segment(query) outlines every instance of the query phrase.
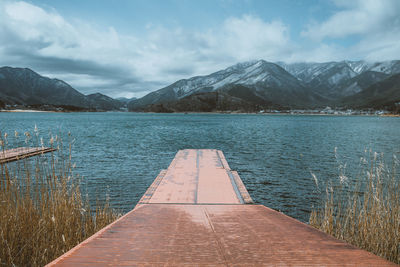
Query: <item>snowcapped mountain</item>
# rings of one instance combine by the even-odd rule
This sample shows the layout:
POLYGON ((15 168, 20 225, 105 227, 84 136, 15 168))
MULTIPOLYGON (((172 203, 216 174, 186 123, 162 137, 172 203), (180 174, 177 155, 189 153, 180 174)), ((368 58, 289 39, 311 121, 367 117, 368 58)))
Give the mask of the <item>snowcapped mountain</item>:
POLYGON ((379 108, 391 107, 397 109, 399 108, 400 98, 400 72, 391 76, 386 74, 389 77, 385 79, 370 86, 356 94, 343 98, 342 101, 344 104, 358 108, 379 108))
POLYGON ((343 97, 349 96, 358 93, 369 86, 373 84, 381 81, 389 76, 400 72, 400 60, 394 60, 392 61, 378 62, 356 61, 326 62, 328 63, 301 63, 287 64, 280 62, 278 63, 290 73, 298 79, 304 82, 306 87, 318 94, 331 101, 337 100, 343 97))
POLYGON ((391 75, 385 73, 367 70, 368 71, 363 72, 360 74, 342 83, 340 87, 335 90, 337 90, 337 94, 343 97, 351 96, 360 92, 372 85, 385 79, 389 77, 391 75))
POLYGON ((350 68, 352 68, 352 70, 358 74, 360 74, 366 71, 370 70, 370 67, 371 69, 373 63, 369 63, 365 61, 344 61, 345 63, 349 65, 350 68))
POLYGON ((307 85, 312 91, 317 92, 331 100, 337 99, 342 96, 340 88, 342 88, 343 84, 347 81, 353 78, 358 75, 349 65, 344 62, 340 62, 333 65, 321 72, 312 79, 307 85))
POLYGON ((281 62, 276 63, 278 64, 298 79, 306 83, 310 82, 317 77, 329 71, 337 65, 337 62, 317 63, 298 63, 288 64, 281 62))
POLYGON ((323 73, 330 72, 332 68, 337 68, 338 65, 345 66, 349 67, 354 73, 359 74, 364 72, 369 71, 381 72, 387 74, 393 74, 400 73, 400 60, 396 60, 380 62, 354 61, 347 61, 336 62, 316 63, 297 63, 287 64, 283 62, 276 63, 297 78, 307 83, 311 82, 312 80, 323 73))
POLYGON ((299 80, 277 64, 261 60, 237 64, 206 76, 199 76, 178 81, 166 87, 147 95, 140 99, 132 101, 129 105, 130 109, 140 108, 150 104, 165 103, 169 101, 175 101, 194 94, 219 91, 228 93, 236 90, 237 86, 241 86, 242 90, 246 90, 261 101, 268 102, 275 102, 279 104, 302 104, 309 103, 318 98, 308 92, 302 81, 299 80))
MULTIPOLYGON (((400 72, 400 60, 381 62, 349 61, 318 63, 298 63, 288 64, 281 62, 273 63, 262 60, 256 60, 237 64, 206 76, 198 76, 187 79, 180 80, 168 86, 147 95, 142 98, 131 101, 127 107, 131 110, 140 110, 149 105, 162 104, 175 102, 197 94, 222 93, 235 98, 246 102, 264 106, 276 105, 290 107, 312 107, 338 103, 342 98, 357 94, 370 86, 387 78, 392 75, 400 72)), ((185 105, 188 106, 188 100, 185 100, 185 105)))
POLYGON ((400 60, 391 60, 393 61, 388 61, 375 63, 371 65, 371 66, 368 70, 372 71, 381 72, 387 74, 393 75, 394 74, 400 73, 400 60))

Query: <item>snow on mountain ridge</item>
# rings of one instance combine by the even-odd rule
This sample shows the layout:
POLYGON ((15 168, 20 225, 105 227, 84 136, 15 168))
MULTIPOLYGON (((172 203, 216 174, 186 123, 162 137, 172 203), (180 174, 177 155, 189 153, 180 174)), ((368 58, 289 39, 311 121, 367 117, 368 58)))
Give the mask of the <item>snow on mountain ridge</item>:
POLYGON ((369 63, 365 61, 359 60, 361 61, 344 61, 352 70, 358 74, 360 74, 365 71, 366 71, 371 68, 371 63, 369 63))
POLYGON ((395 74, 400 73, 400 60, 391 60, 393 61, 388 61, 380 62, 373 64, 369 70, 373 71, 380 72, 387 74, 395 74))
POLYGON ((387 73, 393 71, 393 66, 399 64, 398 71, 394 72, 400 72, 400 66, 399 61, 388 61, 375 63, 371 63, 364 61, 349 61, 317 63, 296 63, 288 64, 281 62, 273 63, 262 60, 254 60, 250 61, 238 63, 223 70, 204 76, 198 76, 187 79, 181 80, 172 85, 174 92, 179 99, 200 91, 214 91, 228 84, 253 85, 262 82, 270 82, 280 86, 279 79, 274 78, 278 72, 277 68, 281 67, 300 81, 308 84, 313 81, 314 84, 319 84, 325 81, 331 86, 352 78, 364 72, 369 70, 387 73))
POLYGON ((224 70, 226 71, 230 71, 241 70, 250 66, 260 64, 264 60, 250 60, 252 61, 241 62, 229 67, 224 70))
POLYGON ((280 65, 287 71, 298 79, 306 83, 310 82, 312 80, 319 75, 328 69, 333 67, 335 64, 335 62, 317 63, 298 63, 288 64, 280 62, 279 65, 280 65))
POLYGON ((263 60, 257 60, 239 63, 224 69, 205 76, 198 76, 187 79, 183 79, 149 94, 140 99, 131 102, 130 109, 133 110, 155 104, 164 103, 171 103, 191 95, 199 93, 203 96, 215 91, 257 103, 273 103, 285 106, 288 105, 309 106, 322 105, 335 102, 343 98, 360 92, 369 86, 384 79, 386 74, 382 72, 400 73, 400 60, 374 63, 363 61, 348 61, 317 63, 297 63, 287 64, 282 62, 274 63, 263 60))
POLYGON ((184 80, 179 81, 174 84, 173 89, 178 98, 182 98, 200 90, 214 91, 228 84, 254 85, 256 83, 266 81, 273 76, 268 72, 274 71, 275 73, 279 67, 272 63, 262 60, 258 60, 256 61, 243 62, 206 76, 199 76, 184 80))
POLYGON ((374 71, 389 74, 393 74, 400 73, 400 61, 398 60, 387 61, 379 62, 369 62, 361 60, 357 61, 350 61, 346 60, 339 62, 313 63, 297 63, 287 64, 283 62, 278 62, 277 64, 284 68, 284 69, 303 82, 308 83, 323 73, 328 71, 332 68, 339 66, 337 65, 346 64, 350 68, 357 74, 360 74, 367 71, 374 71))
POLYGON ((351 68, 349 72, 349 69, 342 69, 341 71, 336 73, 327 80, 329 84, 334 85, 335 85, 343 81, 343 80, 347 80, 347 79, 355 77, 357 75, 351 68))

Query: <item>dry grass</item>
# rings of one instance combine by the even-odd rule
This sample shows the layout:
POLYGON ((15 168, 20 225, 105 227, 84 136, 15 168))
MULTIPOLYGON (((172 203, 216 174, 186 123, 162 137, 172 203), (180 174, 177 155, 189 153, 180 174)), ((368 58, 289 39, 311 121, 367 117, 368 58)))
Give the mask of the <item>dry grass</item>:
MULTIPOLYGON (((106 204, 94 208, 89 205, 88 199, 83 197, 79 185, 79 177, 74 175, 71 160, 71 144, 68 151, 63 153, 61 140, 51 138, 50 145, 58 146, 59 150, 46 156, 39 156, 29 159, 1 165, 0 176, 0 265, 11 266, 43 266, 67 251, 96 232, 116 219, 118 215, 106 204)), ((7 147, 8 139, 7 135, 2 134, 0 141, 3 150, 7 147)), ((28 145, 32 142, 30 133, 25 133, 25 141, 28 145)), ((19 138, 19 134, 15 132, 15 139, 19 138)), ((36 143, 43 143, 38 137, 36 143)))
POLYGON ((350 182, 341 170, 339 186, 334 187, 334 183, 329 183, 326 188, 326 199, 319 209, 313 209, 310 218, 310 224, 315 227, 335 237, 387 259, 395 263, 400 263, 400 178, 396 169, 398 161, 394 155, 393 164, 389 169, 384 163, 382 155, 369 152, 368 156, 362 159, 363 167, 356 184, 351 185, 350 182))

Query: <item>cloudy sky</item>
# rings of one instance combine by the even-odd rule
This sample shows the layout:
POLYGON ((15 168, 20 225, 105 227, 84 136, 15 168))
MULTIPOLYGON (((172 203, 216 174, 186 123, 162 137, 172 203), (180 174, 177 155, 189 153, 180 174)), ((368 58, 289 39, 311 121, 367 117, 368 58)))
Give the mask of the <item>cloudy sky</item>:
POLYGON ((161 88, 179 79, 208 74, 239 62, 263 58, 268 61, 301 62, 316 62, 350 60, 380 61, 400 58, 400 0, 200 0, 84 0, 28 0, 24 1, 0 0, 0 66, 28 67, 42 75, 63 80, 85 94, 100 92, 113 97, 140 97, 151 91, 161 88))

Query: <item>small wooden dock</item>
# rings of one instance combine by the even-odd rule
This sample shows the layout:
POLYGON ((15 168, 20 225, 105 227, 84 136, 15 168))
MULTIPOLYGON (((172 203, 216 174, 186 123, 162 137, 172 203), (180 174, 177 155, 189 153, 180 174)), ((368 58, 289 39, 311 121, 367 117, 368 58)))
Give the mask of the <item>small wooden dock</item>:
POLYGON ((6 163, 19 160, 30 157, 40 155, 42 154, 51 152, 57 150, 53 148, 41 147, 20 147, 18 148, 11 149, 5 150, 0 150, 0 164, 6 163))
POLYGON ((167 170, 162 170, 134 209, 77 246, 48 265, 55 266, 195 266, 397 266, 368 252, 361 250, 327 235, 307 225, 264 206, 252 204, 252 200, 237 173, 231 170, 221 151, 215 150, 180 150, 167 170))

